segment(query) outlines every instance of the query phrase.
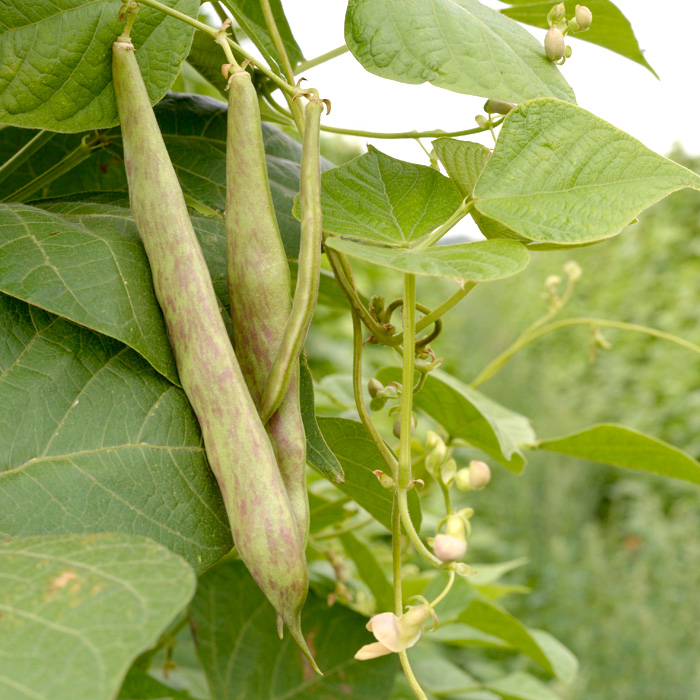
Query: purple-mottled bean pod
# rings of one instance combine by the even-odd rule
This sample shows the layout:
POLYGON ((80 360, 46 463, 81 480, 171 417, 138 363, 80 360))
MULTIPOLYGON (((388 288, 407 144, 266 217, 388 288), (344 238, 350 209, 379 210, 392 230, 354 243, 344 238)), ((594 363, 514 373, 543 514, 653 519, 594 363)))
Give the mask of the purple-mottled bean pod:
POLYGON ((305 554, 287 493, 278 470, 271 444, 249 393, 224 326, 211 279, 190 220, 181 189, 154 116, 131 42, 122 37, 113 46, 113 79, 120 120, 131 209, 151 266, 154 289, 166 322, 182 385, 199 421, 209 462, 219 484, 238 552, 254 578, 311 660, 311 655, 301 633, 300 615, 309 588, 305 554))
POLYGON ((281 344, 267 379, 259 410, 264 424, 280 404, 290 383, 311 322, 318 296, 321 256, 322 232, 320 168, 320 118, 324 108, 324 102, 312 96, 305 107, 305 125, 302 152, 301 175, 301 235, 298 274, 291 315, 285 329, 281 344))
MULTIPOLYGON (((236 355, 254 403, 259 404, 267 378, 281 343, 291 309, 291 283, 288 265, 277 222, 269 186, 257 93, 248 72, 234 69, 229 80, 229 99, 227 131, 227 187, 226 228, 228 284, 236 355)), ((309 527, 309 511, 305 469, 306 457, 306 443, 299 394, 299 370, 297 361, 288 390, 266 426, 291 503, 304 546, 307 540, 309 527)))

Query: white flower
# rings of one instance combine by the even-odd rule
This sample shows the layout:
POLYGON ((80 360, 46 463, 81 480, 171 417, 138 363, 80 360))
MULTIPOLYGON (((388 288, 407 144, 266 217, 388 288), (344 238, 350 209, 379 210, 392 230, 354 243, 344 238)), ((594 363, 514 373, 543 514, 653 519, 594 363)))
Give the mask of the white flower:
POLYGON ((389 654, 403 651, 415 645, 422 633, 425 623, 433 614, 427 603, 422 605, 409 607, 406 613, 400 617, 390 612, 381 613, 373 616, 367 624, 367 628, 375 637, 378 641, 364 646, 356 653, 354 658, 358 660, 366 660, 389 654))

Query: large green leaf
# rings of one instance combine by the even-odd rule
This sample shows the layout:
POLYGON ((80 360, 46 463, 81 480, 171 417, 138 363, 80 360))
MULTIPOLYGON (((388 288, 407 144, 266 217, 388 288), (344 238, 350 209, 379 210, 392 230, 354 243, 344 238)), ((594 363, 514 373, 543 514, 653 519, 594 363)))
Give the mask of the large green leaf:
POLYGON ((687 187, 700 188, 700 177, 691 171, 651 151, 637 140, 594 115, 572 104, 552 99, 538 99, 519 105, 506 117, 494 151, 477 183, 474 193, 475 208, 482 214, 498 221, 529 240, 569 245, 601 240, 617 234, 635 218, 638 213, 672 192, 687 187))
POLYGON ((144 671, 137 668, 133 668, 129 670, 118 696, 118 700, 196 700, 187 691, 181 690, 176 690, 171 687, 165 685, 148 674, 144 671))
POLYGON ((345 21, 346 43, 355 57, 367 70, 380 76, 401 82, 415 84, 426 82, 457 92, 519 103, 535 97, 548 96, 574 101, 573 92, 555 66, 546 58, 542 44, 515 22, 475 0, 412 0, 409 4, 403 0, 350 0, 345 21))
POLYGON ((144 538, 118 534, 22 538, 0 543, 0 684, 3 700, 111 700, 116 694, 131 662, 138 654, 153 645, 177 614, 187 605, 195 590, 196 578, 187 563, 161 546, 144 538))
MULTIPOLYGON (((322 194, 323 226, 326 233, 377 242, 392 246, 405 246, 429 233, 446 220, 460 205, 462 198, 451 181, 432 168, 395 159, 370 146, 368 152, 322 175, 322 194)), ((294 207, 298 214, 298 201, 294 207)))
POLYGON ((676 447, 627 427, 613 424, 602 424, 559 438, 539 441, 539 448, 563 454, 622 467, 640 470, 688 481, 700 485, 700 463, 676 447))
MULTIPOLYGON (((55 0, 51 2, 28 2, 24 0, 3 0, 0 30, 0 122, 31 128, 43 128, 61 132, 75 132, 112 126, 119 122, 112 84, 111 47, 124 25, 118 18, 119 2, 88 0, 55 0)), ((194 30, 188 25, 149 7, 142 6, 132 32, 136 55, 153 104, 162 98, 177 76, 180 64, 188 54, 194 30)), ((200 0, 163 0, 166 4, 187 15, 196 16, 200 0)))
POLYGON ((382 700, 389 695, 399 660, 393 655, 369 663, 354 661, 353 656, 361 646, 374 640, 365 629, 366 619, 338 605, 330 609, 325 600, 310 593, 302 617, 302 624, 308 643, 325 676, 315 675, 303 658, 295 643, 287 636, 282 642, 277 636, 274 610, 240 562, 231 562, 216 567, 202 577, 190 611, 196 635, 198 655, 207 675, 213 698, 217 700, 309 700, 313 698, 352 698, 356 700, 382 700))
POLYGON ((516 672, 507 676, 483 684, 486 689, 496 693, 504 700, 561 700, 561 697, 540 681, 528 674, 520 672, 516 672))
POLYGON ((0 465, 0 537, 116 531, 147 536, 186 558, 196 571, 202 571, 232 548, 230 530, 216 482, 208 467, 198 424, 183 392, 154 371, 140 356, 119 343, 5 295, 0 296, 0 372, 0 465))
MULTIPOLYGON (((656 73, 646 60, 629 22, 622 12, 609 0, 586 0, 585 5, 593 14, 593 22, 590 29, 581 33, 572 33, 568 35, 609 49, 647 68, 657 77, 656 73)), ((552 1, 514 0, 502 0, 502 2, 514 6, 500 10, 503 14, 516 20, 536 27, 547 28, 547 14, 553 5, 552 1)), ((569 19, 574 15, 576 0, 565 0, 566 15, 569 19)))
POLYGON ((377 612, 392 611, 394 600, 393 587, 371 548, 351 532, 347 532, 340 535, 340 540, 349 558, 354 561, 361 579, 366 583, 375 599, 377 612))
POLYGON ((139 352, 162 374, 178 384, 178 377, 174 359, 167 340, 165 324, 154 294, 147 259, 137 232, 127 210, 100 205, 63 203, 52 207, 52 213, 24 205, 0 204, 0 290, 6 293, 122 341, 139 352))
POLYGON ((432 142, 433 149, 448 175, 459 189, 464 198, 471 199, 474 188, 491 155, 491 150, 482 144, 450 138, 441 138, 432 142))
POLYGON ((341 484, 344 480, 343 470, 338 460, 328 446, 320 430, 316 417, 313 383, 313 379, 305 356, 302 354, 300 361, 300 397, 303 421, 306 438, 306 458, 308 463, 331 481, 341 484))
MULTIPOLYGON (((390 491, 382 487, 373 471, 378 469, 386 472, 388 469, 361 423, 343 418, 319 418, 319 425, 327 443, 342 465, 345 476, 344 482, 337 487, 352 498, 387 529, 391 530, 392 495, 390 491)), ((414 490, 408 494, 409 509, 416 529, 420 529, 421 515, 419 500, 414 490)))
MULTIPOLYGON (((442 426, 452 438, 461 438, 492 456, 509 469, 517 473, 523 470, 526 461, 520 448, 535 445, 535 436, 528 419, 502 406, 448 374, 437 370, 428 375, 423 388, 415 396, 414 403, 417 408, 424 411, 442 426)), ((401 368, 384 368, 377 374, 377 378, 385 385, 393 381, 401 381, 401 368)))
POLYGON ((418 250, 390 248, 360 243, 351 240, 335 238, 328 238, 325 242, 326 246, 385 268, 418 275, 450 278, 460 282, 481 282, 501 279, 514 275, 526 267, 531 258, 523 244, 513 241, 493 240, 427 248, 418 250))
MULTIPOLYGON (((223 4, 230 10, 237 22, 252 41, 262 48, 280 64, 279 55, 269 34, 259 0, 222 0, 223 4)), ((284 13, 280 0, 270 0, 270 5, 274 19, 286 52, 293 67, 304 60, 302 52, 295 39, 284 13)))

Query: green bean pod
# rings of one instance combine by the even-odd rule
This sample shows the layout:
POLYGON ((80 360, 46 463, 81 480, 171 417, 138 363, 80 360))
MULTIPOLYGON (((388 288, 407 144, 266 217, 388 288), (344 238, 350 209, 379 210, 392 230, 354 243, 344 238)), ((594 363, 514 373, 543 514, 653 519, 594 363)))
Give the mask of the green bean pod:
MULTIPOLYGON (((227 188, 226 227, 228 284, 236 355, 254 403, 259 403, 269 373, 280 345, 291 310, 291 282, 287 260, 279 231, 269 187, 258 98, 249 73, 238 68, 230 76, 227 133, 227 188)), ((304 548, 308 537, 309 511, 306 478, 306 444, 299 394, 299 363, 286 393, 266 426, 291 503, 304 548)))
POLYGON ((239 555, 307 655, 314 664, 301 632, 300 615, 309 588, 305 554, 286 490, 280 476, 270 442, 249 393, 223 323, 211 279, 188 214, 182 191, 162 138, 135 58, 133 45, 121 37, 113 46, 113 79, 120 120, 131 209, 151 266, 154 289, 165 319, 181 382, 200 424, 208 459, 220 487, 239 555))
POLYGON ((303 347, 317 301, 320 277, 322 234, 320 167, 320 118, 324 108, 324 102, 312 96, 305 107, 305 125, 302 152, 301 175, 301 234, 298 275, 291 314, 285 329, 281 344, 268 377, 260 404, 260 415, 264 424, 274 412, 284 396, 294 374, 300 353, 303 347))

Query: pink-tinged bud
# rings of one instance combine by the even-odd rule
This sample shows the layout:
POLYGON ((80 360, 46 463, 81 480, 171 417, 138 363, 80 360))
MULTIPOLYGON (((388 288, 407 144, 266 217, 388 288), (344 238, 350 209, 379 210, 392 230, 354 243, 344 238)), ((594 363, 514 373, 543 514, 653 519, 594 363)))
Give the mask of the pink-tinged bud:
POLYGON ((554 26, 560 23, 565 19, 565 15, 566 11, 564 2, 560 2, 552 7, 549 12, 547 16, 547 21, 550 27, 554 26))
POLYGON ((437 534, 432 543, 432 546, 435 556, 443 562, 449 562, 461 560, 465 555, 467 550, 467 542, 446 534, 437 534))
POLYGON ((485 462, 476 460, 471 460, 469 468, 469 481, 472 490, 482 490, 487 486, 491 478, 491 470, 485 462))
POLYGON ((559 61, 564 58, 566 49, 563 33, 557 27, 551 27, 545 36, 544 44, 546 56, 550 61, 555 62, 559 61))
POLYGON ((466 537, 465 533, 466 529, 464 519, 458 515, 452 515, 447 518, 445 526, 445 534, 458 539, 465 541, 466 537))
POLYGON ((592 23, 592 13, 590 9, 585 6, 576 5, 575 12, 575 18, 578 25, 578 31, 585 31, 589 29, 592 23))

